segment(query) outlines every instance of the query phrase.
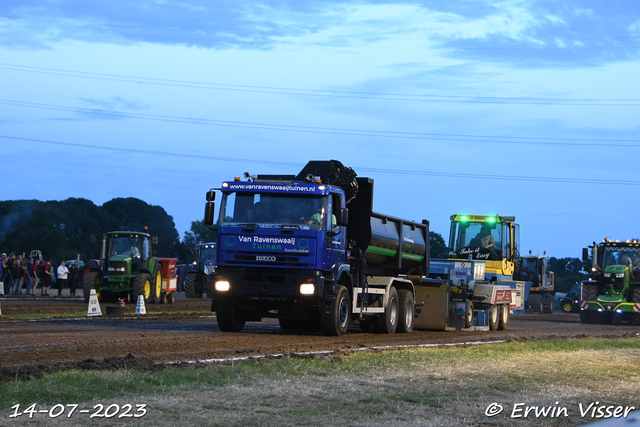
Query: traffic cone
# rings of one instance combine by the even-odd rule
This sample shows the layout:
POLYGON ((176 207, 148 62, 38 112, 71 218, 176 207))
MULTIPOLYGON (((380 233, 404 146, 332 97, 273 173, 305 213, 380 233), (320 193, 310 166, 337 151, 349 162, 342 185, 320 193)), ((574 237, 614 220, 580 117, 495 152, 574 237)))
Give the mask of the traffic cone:
POLYGON ((138 297, 136 309, 135 314, 146 314, 146 310, 145 306, 144 299, 143 295, 138 295, 138 297))
POLYGON ((88 309, 87 316, 102 316, 102 314, 100 306, 97 295, 95 289, 91 289, 90 293, 88 309))

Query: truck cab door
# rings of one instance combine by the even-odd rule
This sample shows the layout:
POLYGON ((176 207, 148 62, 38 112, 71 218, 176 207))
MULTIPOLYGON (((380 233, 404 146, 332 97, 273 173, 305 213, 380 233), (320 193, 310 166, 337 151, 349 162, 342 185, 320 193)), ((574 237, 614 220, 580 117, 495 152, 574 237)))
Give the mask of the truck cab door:
POLYGON ((339 262, 345 262, 346 258, 346 227, 339 225, 340 211, 344 207, 342 194, 337 193, 331 193, 327 200, 327 212, 325 224, 325 230, 332 232, 327 234, 325 243, 327 254, 325 258, 324 269, 328 270, 332 269, 335 264, 339 262))

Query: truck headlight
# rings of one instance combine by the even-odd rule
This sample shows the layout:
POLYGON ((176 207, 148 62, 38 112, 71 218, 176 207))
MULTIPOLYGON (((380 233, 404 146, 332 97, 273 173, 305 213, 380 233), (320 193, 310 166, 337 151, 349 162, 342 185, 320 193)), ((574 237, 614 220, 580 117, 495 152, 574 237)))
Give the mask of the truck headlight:
POLYGON ((301 284, 299 290, 301 295, 311 295, 315 294, 315 284, 311 283, 306 283, 308 284, 301 284))
POLYGON ((215 290, 217 291, 224 292, 229 291, 230 287, 230 283, 227 281, 217 281, 215 284, 215 290))

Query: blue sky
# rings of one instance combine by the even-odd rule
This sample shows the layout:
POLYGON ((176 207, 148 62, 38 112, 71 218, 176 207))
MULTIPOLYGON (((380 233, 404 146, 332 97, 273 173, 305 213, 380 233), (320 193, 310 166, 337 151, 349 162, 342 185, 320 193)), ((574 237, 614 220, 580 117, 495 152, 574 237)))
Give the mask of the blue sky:
POLYGON ((287 0, 258 2, 228 1, 65 1, 5 0, 0 5, 0 144, 2 151, 3 199, 63 200, 69 197, 87 198, 99 205, 115 197, 135 197, 164 208, 173 217, 182 236, 192 221, 202 219, 206 190, 243 173, 297 173, 308 160, 336 159, 375 180, 375 211, 414 220, 430 219, 431 229, 448 238, 449 216, 455 213, 515 215, 520 224, 522 249, 558 257, 579 257, 581 248, 602 238, 625 239, 640 236, 634 220, 640 208, 638 165, 640 158, 640 3, 634 0, 592 1, 362 1, 356 2, 287 0))

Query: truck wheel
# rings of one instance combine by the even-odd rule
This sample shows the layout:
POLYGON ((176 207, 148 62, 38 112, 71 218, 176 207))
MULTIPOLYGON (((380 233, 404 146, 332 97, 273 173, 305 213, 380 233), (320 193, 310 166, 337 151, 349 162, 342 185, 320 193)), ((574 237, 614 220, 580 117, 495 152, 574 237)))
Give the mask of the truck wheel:
MULTIPOLYGON (((630 314, 631 325, 635 326, 640 326, 640 313, 638 312, 634 312, 630 314)), ((640 287, 638 287, 634 289, 632 296, 631 301, 636 303, 640 303, 640 287)))
MULTIPOLYGON (((595 310, 584 310, 580 309, 580 319, 581 323, 592 324, 599 323, 599 313, 595 310)), ((585 295, 586 301, 595 301, 598 296, 598 285, 583 285, 585 291, 585 295)))
POLYGON ((399 310, 399 322, 397 332, 402 333, 409 333, 413 332, 415 313, 414 299, 411 291, 404 289, 398 290, 399 310))
POLYGON ((216 312, 217 323, 221 331, 226 332, 241 332, 246 323, 246 319, 242 311, 235 306, 232 301, 221 301, 216 312))
POLYGON ((156 263, 153 271, 151 285, 151 290, 150 301, 153 305, 160 302, 160 297, 162 293, 162 268, 161 263, 156 263))
POLYGON ((510 317, 510 305, 508 304, 504 304, 500 306, 499 311, 500 317, 499 321, 498 330, 507 330, 508 328, 510 317))
POLYGON ((349 293, 345 287, 341 285, 337 285, 337 299, 331 302, 330 311, 329 313, 322 313, 322 329, 325 334, 331 336, 341 336, 346 334, 351 322, 351 303, 349 293))
POLYGON ((531 309, 534 313, 543 314, 543 299, 542 295, 536 294, 530 294, 527 303, 531 309))
POLYGON ((395 287, 391 287, 389 292, 388 303, 386 308, 384 314, 374 319, 374 329, 377 333, 394 334, 397 328, 399 321, 399 309, 398 294, 395 287))
POLYGON ((466 328, 470 328, 473 326, 474 308, 473 303, 471 300, 467 300, 465 308, 465 314, 464 323, 465 323, 464 327, 466 328))
POLYGON ((186 298, 196 298, 195 288, 196 282, 196 275, 194 274, 187 274, 187 275, 184 281, 184 290, 186 298))
POLYGON ((151 275, 145 273, 137 274, 134 280, 134 286, 133 295, 136 303, 139 295, 142 295, 146 305, 147 304, 150 303, 150 299, 152 290, 151 281, 151 275))
POLYGON ((101 273, 93 271, 87 273, 84 279, 83 291, 84 295, 85 302, 88 303, 90 295, 91 289, 95 289, 99 301, 101 301, 101 294, 97 287, 101 280, 101 273))
POLYGON ((569 301, 563 301, 561 307, 563 312, 568 313, 570 313, 573 309, 573 305, 572 301, 568 300, 569 301))
POLYGON ((489 328, 492 332, 493 331, 497 330, 499 325, 500 315, 498 307, 496 304, 490 306, 489 311, 489 328))

